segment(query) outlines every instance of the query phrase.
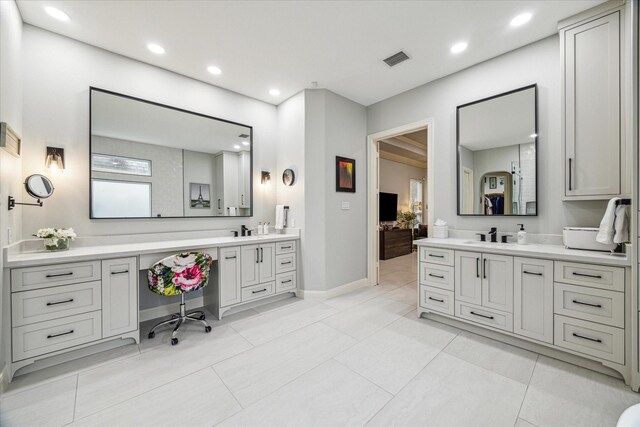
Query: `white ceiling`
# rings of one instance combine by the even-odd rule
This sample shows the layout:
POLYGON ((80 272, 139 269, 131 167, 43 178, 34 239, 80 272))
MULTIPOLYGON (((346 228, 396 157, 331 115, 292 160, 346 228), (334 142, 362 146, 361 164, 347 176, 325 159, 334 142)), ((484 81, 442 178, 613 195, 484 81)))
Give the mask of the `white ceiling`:
POLYGON ((603 0, 484 1, 203 1, 199 0, 161 1, 17 0, 19 9, 25 22, 108 50, 274 104, 278 104, 303 89, 312 87, 312 82, 366 106, 556 33, 558 21, 603 2, 603 0), (380 60, 403 49, 412 59, 391 69, 380 60), (44 5, 58 7, 72 17, 69 22, 56 21, 44 12, 44 5), (529 23, 519 28, 511 28, 508 23, 516 14, 528 11, 534 15, 529 23), (469 49, 458 55, 452 55, 449 50, 452 43, 468 41, 469 49), (161 44, 167 52, 159 56, 147 51, 146 44, 151 42, 161 44), (208 65, 216 65, 222 69, 222 75, 214 76, 205 71, 208 65), (274 97, 267 92, 275 86, 282 94, 274 97))

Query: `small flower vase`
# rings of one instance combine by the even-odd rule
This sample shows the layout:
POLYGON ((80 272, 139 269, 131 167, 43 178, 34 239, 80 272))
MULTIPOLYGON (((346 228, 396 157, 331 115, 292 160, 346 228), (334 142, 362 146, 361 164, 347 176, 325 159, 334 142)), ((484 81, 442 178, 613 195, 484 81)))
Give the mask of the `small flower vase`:
POLYGON ((46 251, 61 251, 68 250, 70 246, 70 238, 44 238, 44 244, 46 251))

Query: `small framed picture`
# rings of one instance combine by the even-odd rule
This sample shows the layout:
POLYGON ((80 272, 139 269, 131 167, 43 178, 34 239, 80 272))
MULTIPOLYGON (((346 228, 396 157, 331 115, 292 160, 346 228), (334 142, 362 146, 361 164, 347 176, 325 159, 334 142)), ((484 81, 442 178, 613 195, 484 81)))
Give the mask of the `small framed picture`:
POLYGON ((190 183, 190 207, 196 209, 203 209, 210 208, 210 184, 190 183))
POLYGON ((355 159, 352 159, 336 156, 336 192, 349 192, 356 193, 356 182, 355 159))
POLYGON ((489 188, 492 189, 497 189, 497 177, 489 177, 489 188))

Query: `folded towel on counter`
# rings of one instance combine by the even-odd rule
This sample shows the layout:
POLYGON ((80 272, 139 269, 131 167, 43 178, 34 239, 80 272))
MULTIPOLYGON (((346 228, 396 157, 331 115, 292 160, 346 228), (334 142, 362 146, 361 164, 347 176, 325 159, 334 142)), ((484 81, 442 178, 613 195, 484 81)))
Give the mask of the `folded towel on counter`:
POLYGON ((607 208, 603 217, 600 224, 599 231, 596 237, 596 241, 600 243, 607 244, 613 244, 613 241, 615 233, 616 206, 617 202, 622 199, 618 197, 613 197, 608 203, 607 208))
POLYGON ((280 230, 284 228, 285 222, 285 205, 277 205, 276 208, 276 212, 275 229, 276 229, 280 230))
POLYGON ((616 208, 615 215, 614 228, 615 232, 613 242, 617 244, 624 243, 629 241, 629 230, 628 226, 629 222, 627 212, 627 206, 623 205, 618 205, 616 208))

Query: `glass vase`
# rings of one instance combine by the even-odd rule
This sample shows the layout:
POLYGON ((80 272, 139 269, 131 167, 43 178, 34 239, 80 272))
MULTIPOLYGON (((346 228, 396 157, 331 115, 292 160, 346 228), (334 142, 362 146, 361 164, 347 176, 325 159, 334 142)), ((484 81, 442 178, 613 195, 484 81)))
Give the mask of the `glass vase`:
POLYGON ((70 238, 45 238, 44 241, 45 250, 50 251, 59 251, 68 250, 70 247, 70 238))

